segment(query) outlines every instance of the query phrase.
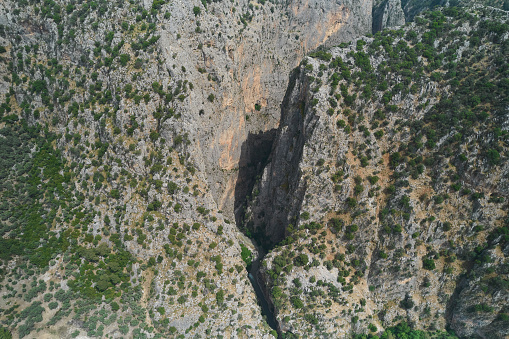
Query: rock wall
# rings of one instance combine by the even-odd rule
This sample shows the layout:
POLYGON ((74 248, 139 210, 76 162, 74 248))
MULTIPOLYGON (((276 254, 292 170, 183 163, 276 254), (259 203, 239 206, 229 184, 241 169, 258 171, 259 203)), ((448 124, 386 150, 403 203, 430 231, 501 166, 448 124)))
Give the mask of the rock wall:
POLYGON ((172 19, 161 31, 162 58, 174 77, 181 77, 179 70, 170 68, 174 62, 183 63, 187 68, 186 76, 196 87, 186 104, 187 132, 196 142, 195 154, 198 167, 207 174, 209 185, 219 207, 229 214, 233 214, 234 191, 242 145, 250 133, 256 133, 277 127, 280 116, 280 105, 288 83, 288 74, 306 53, 322 45, 334 45, 370 32, 372 2, 368 0, 337 2, 315 0, 251 6, 248 1, 240 1, 235 12, 228 2, 213 3, 196 18, 190 17, 192 3, 175 2, 171 5, 172 19), (195 34, 198 22, 203 33, 195 34), (207 98, 214 93, 215 99, 212 103, 207 98), (206 71, 203 75, 197 70, 198 66, 206 71), (218 81, 206 81, 207 75, 218 81), (245 14, 244 23, 237 19, 245 14), (205 115, 196 116, 201 109, 205 115))
POLYGON ((404 25, 406 21, 405 18, 405 14, 402 7, 401 0, 388 0, 378 4, 374 4, 373 11, 373 32, 377 32, 382 30, 385 28, 393 28, 404 25))
POLYGON ((253 184, 250 175, 264 164, 269 151, 260 153, 257 145, 270 150, 273 137, 270 131, 278 126, 281 101, 287 88, 288 74, 307 52, 321 45, 334 45, 367 33, 371 26, 371 1, 297 1, 273 3, 268 1, 119 1, 75 2, 59 1, 5 1, 0 4, 0 137, 15 141, 0 145, 4 155, 21 154, 19 162, 37 161, 28 181, 8 161, 1 173, 9 183, 0 185, 2 205, 2 234, 12 232, 12 237, 1 238, 2 244, 21 239, 31 244, 2 257, 2 266, 11 281, 2 287, 2 310, 19 303, 21 310, 39 306, 37 319, 11 318, 6 312, 0 315, 14 335, 25 336, 37 329, 41 337, 58 331, 60 337, 79 335, 81 330, 90 337, 117 336, 168 337, 184 335, 267 338, 272 331, 263 319, 240 252, 255 251, 249 239, 240 232, 234 222, 234 199, 242 200, 253 184), (22 203, 37 207, 39 233, 25 231, 30 218, 19 209, 22 203), (68 294, 57 303, 43 295, 49 285, 68 294), (38 287, 24 297, 33 276, 37 278, 38 287), (30 192, 18 182, 40 182, 30 192), (22 252, 41 265, 25 260, 16 260, 22 252), (46 151, 54 156, 50 165, 42 160, 46 151), (98 317, 106 321, 97 324, 98 317))
POLYGON ((263 174, 255 189, 259 192, 254 198, 259 203, 249 207, 245 217, 249 225, 243 225, 256 233, 261 232, 269 243, 274 244, 282 240, 286 235, 286 229, 291 219, 298 216, 306 187, 305 179, 301 178, 300 164, 302 160, 304 145, 308 136, 312 134, 318 118, 310 113, 309 93, 310 89, 305 75, 299 67, 292 72, 289 87, 282 104, 281 125, 277 132, 274 145, 269 160, 269 165, 264 169, 263 174))
MULTIPOLYGON (((343 337, 352 332, 364 333, 405 321, 422 330, 443 330, 450 327, 461 337, 494 335, 500 337, 508 336, 507 307, 507 227, 506 176, 509 164, 505 159, 486 159, 488 153, 498 154, 507 149, 507 143, 492 139, 490 131, 498 124, 507 130, 506 83, 496 72, 486 76, 498 86, 487 99, 493 109, 485 112, 492 118, 476 122, 475 128, 444 118, 466 109, 481 113, 483 108, 469 101, 480 93, 472 86, 469 90, 453 84, 467 76, 474 87, 476 70, 465 74, 467 68, 475 64, 477 48, 469 44, 467 36, 480 34, 486 60, 494 60, 501 56, 497 41, 507 40, 507 34, 491 35, 483 30, 485 22, 467 24, 470 12, 450 10, 445 17, 427 15, 417 23, 405 27, 403 34, 395 31, 361 39, 344 48, 333 48, 306 59, 293 74, 283 107, 282 121, 278 129, 271 156, 248 209, 246 229, 262 233, 275 246, 262 263, 262 273, 283 332, 343 337), (433 53, 455 49, 454 61, 462 65, 462 72, 440 73, 447 63, 426 64, 434 57, 413 50, 417 40, 438 48, 433 53), (445 29, 431 39, 427 30, 432 20, 445 29), (459 28, 466 39, 448 35, 459 28), (412 59, 411 66, 400 62, 412 59)), ((485 9, 483 15, 496 15, 485 20, 509 20, 505 12, 485 9)))

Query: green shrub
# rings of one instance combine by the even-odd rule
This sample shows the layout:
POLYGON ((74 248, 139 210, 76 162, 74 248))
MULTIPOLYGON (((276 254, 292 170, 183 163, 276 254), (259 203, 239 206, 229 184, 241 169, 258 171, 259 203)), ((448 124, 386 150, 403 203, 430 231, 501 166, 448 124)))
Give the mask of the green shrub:
POLYGON ((224 292, 223 290, 219 290, 216 294, 216 302, 220 305, 224 303, 224 292))
POLYGON ((495 165, 499 163, 500 161, 500 156, 499 152, 495 149, 489 149, 486 154, 487 157, 489 162, 491 165, 495 165))
POLYGON ((299 309, 304 307, 304 303, 300 300, 300 298, 296 296, 292 296, 290 300, 293 306, 299 309))
POLYGON ((477 304, 470 307, 469 308, 468 310, 471 312, 482 313, 490 313, 494 311, 494 308, 491 306, 484 303, 480 303, 482 304, 477 304))
POLYGON ((400 302, 400 307, 408 310, 413 308, 415 304, 411 297, 412 296, 406 295, 406 297, 402 300, 400 302))
POLYGON ((305 254, 301 254, 294 258, 294 264, 297 266, 305 266, 307 263, 308 265, 309 260, 308 256, 305 254))
POLYGON ((369 182, 370 182, 371 185, 373 185, 377 183, 379 179, 379 177, 375 175, 376 176, 369 176, 367 177, 369 182))
POLYGON ((252 253, 244 244, 240 244, 241 250, 241 257, 248 267, 251 265, 252 259, 252 253))
POLYGON ((402 157, 400 153, 398 152, 393 152, 395 153, 391 153, 390 158, 390 164, 392 168, 394 168, 398 166, 402 160, 402 157))
POLYGON ((318 318, 313 314, 308 313, 304 315, 304 319, 308 322, 314 325, 317 325, 318 323, 318 318))
POLYGON ((357 204, 357 200, 353 198, 349 197, 345 200, 345 201, 348 207, 352 208, 356 206, 357 204))
POLYGON ((181 295, 177 300, 179 304, 184 304, 187 300, 188 299, 187 295, 181 295))
POLYGON ((423 258, 423 268, 427 270, 432 270, 436 268, 434 260, 429 258, 423 258))
POLYGON ((325 51, 319 50, 321 51, 316 51, 309 54, 311 57, 320 59, 321 60, 326 61, 330 61, 332 58, 332 54, 329 53, 325 51))
POLYGON ((127 64, 130 60, 130 55, 128 54, 121 54, 120 57, 120 63, 122 66, 126 66, 127 64))

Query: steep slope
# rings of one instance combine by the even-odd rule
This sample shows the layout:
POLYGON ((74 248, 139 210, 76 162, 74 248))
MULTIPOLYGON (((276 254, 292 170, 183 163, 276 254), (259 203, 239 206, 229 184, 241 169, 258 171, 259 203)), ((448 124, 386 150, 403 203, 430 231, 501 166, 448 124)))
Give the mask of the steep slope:
POLYGON ((416 328, 434 331, 450 328, 463 337, 503 337, 509 335, 509 289, 508 195, 509 155, 508 13, 492 8, 476 7, 470 11, 453 8, 427 13, 403 29, 378 33, 373 37, 312 54, 295 71, 284 102, 282 120, 275 139, 270 160, 253 192, 244 225, 247 232, 264 236, 277 245, 265 258, 261 274, 265 279, 282 333, 317 337, 345 337, 352 333, 374 333, 404 320, 416 328))
MULTIPOLYGON (((242 1, 235 5, 226 2, 212 3, 195 18, 189 17, 193 6, 189 3, 174 2, 169 5, 172 17, 161 34, 162 55, 170 67, 174 63, 185 65, 187 71, 185 77, 196 86, 188 100, 184 102, 189 115, 186 121, 188 133, 194 149, 198 169, 206 174, 211 192, 219 207, 232 218, 235 186, 238 178, 238 168, 243 144, 249 135, 276 128, 279 122, 280 106, 286 87, 290 70, 296 67, 305 54, 321 45, 334 45, 368 33, 371 26, 371 0, 353 0, 338 2, 315 0, 313 1, 293 1, 282 3, 261 2, 257 4, 247 1, 242 1)), ((172 73, 179 72, 178 66, 172 73)))
POLYGON ((372 29, 374 33, 382 30, 386 28, 393 28, 404 25, 406 21, 405 15, 401 1, 402 0, 387 0, 385 1, 379 1, 374 3, 373 12, 373 18, 372 29))
POLYGON ((234 191, 242 145, 250 133, 273 128, 278 124, 279 106, 290 71, 305 53, 321 44, 336 43, 367 33, 371 26, 371 1, 293 1, 288 3, 237 1, 23 1, 3 1, 0 5, 0 79, 1 225, 2 293, 0 322, 16 336, 64 337, 179 337, 184 336, 269 337, 275 333, 263 319, 245 267, 253 247, 233 223, 234 191))
POLYGON ((424 0, 374 0, 373 5, 373 16, 372 14, 373 34, 386 28, 395 28, 409 22, 413 21, 414 17, 423 11, 432 9, 438 6, 463 6, 470 7, 476 4, 498 8, 505 10, 509 10, 509 1, 505 0, 424 0))

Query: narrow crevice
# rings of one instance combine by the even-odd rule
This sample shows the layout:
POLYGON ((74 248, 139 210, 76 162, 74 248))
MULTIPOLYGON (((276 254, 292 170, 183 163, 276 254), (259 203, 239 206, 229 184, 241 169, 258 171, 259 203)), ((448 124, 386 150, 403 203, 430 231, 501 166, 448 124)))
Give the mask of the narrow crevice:
POLYGON ((309 99, 309 78, 297 67, 290 75, 289 84, 281 106, 280 128, 256 134, 250 134, 242 146, 234 202, 236 224, 242 232, 251 239, 257 248, 258 256, 249 269, 249 276, 267 322, 277 333, 281 339, 284 335, 277 318, 277 310, 271 300, 271 279, 265 275, 262 266, 265 255, 289 235, 287 231, 289 223, 295 223, 298 218, 307 186, 305 178, 301 178, 301 172, 298 166, 302 158, 306 137, 316 126, 318 119, 312 110, 309 99))
POLYGON ((235 190, 234 210, 236 222, 239 228, 243 229, 246 208, 251 196, 255 183, 261 178, 264 169, 268 162, 277 130, 273 129, 265 132, 260 132, 256 134, 249 133, 248 137, 241 147, 241 153, 239 161, 239 171, 236 183, 235 190))
POLYGON ((382 30, 382 22, 384 9, 387 3, 387 0, 377 5, 379 6, 373 6, 372 13, 372 34, 376 34, 378 32, 382 30))
POLYGON ((265 132, 250 133, 241 148, 241 154, 239 162, 239 172, 235 188, 235 195, 234 208, 236 224, 247 236, 253 240, 258 251, 258 257, 247 267, 248 271, 248 276, 256 295, 262 311, 262 315, 270 327, 277 332, 279 337, 281 337, 278 323, 274 311, 274 307, 271 302, 265 284, 264 280, 260 272, 260 267, 264 257, 268 250, 268 244, 264 239, 263 235, 250 233, 245 226, 246 210, 249 202, 253 193, 253 189, 258 180, 260 180, 264 169, 270 159, 273 144, 276 134, 276 128, 265 132))
POLYGON ((248 267, 249 271, 248 276, 257 297, 260 306, 262 311, 262 315, 265 320, 270 327, 277 332, 280 338, 281 334, 274 307, 272 304, 268 295, 268 292, 265 286, 264 280, 260 272, 260 266, 264 256, 264 254, 260 253, 259 257, 248 267))
POLYGON ((447 303, 445 311, 446 326, 448 330, 452 330, 451 326, 453 323, 453 319, 454 311, 460 298, 459 297, 462 290, 466 288, 468 284, 468 276, 471 270, 471 267, 468 267, 466 272, 458 277, 456 281, 456 286, 453 292, 447 303))
POLYGON ((294 224, 300 213, 301 204, 306 190, 306 178, 301 178, 301 172, 299 166, 302 158, 306 137, 316 127, 317 119, 309 100, 309 77, 297 67, 291 74, 289 80, 289 85, 281 106, 281 121, 266 167, 263 172, 262 182, 254 186, 253 198, 248 207, 244 222, 238 223, 245 230, 246 234, 256 241, 267 253, 289 235, 288 226, 294 224))

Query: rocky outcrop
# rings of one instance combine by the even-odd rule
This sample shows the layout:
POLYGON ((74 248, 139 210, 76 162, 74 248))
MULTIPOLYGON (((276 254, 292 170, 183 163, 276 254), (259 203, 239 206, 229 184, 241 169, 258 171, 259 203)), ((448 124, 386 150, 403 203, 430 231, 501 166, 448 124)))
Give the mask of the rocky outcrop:
POLYGON ((401 0, 387 0, 374 5, 373 10, 373 31, 374 33, 382 30, 386 28, 394 28, 405 24, 405 14, 402 7, 401 0))
MULTIPOLYGON (((63 286, 70 294, 62 309, 41 293, 30 294, 34 300, 52 311, 43 318, 31 319, 19 326, 8 322, 15 335, 26 336, 37 327, 41 336, 63 327, 67 336, 78 336, 83 328, 89 337, 120 336, 171 337, 175 335, 267 338, 272 332, 263 319, 240 253, 254 247, 234 224, 235 199, 241 206, 255 182, 253 178, 265 165, 280 116, 280 105, 287 87, 289 73, 307 52, 323 45, 337 45, 369 32, 371 25, 371 0, 270 2, 266 1, 185 1, 75 2, 56 0, 36 4, 30 1, 5 1, 0 4, 0 126, 2 140, 29 127, 42 126, 11 144, 25 147, 15 152, 1 148, 2 154, 20 153, 23 161, 47 151, 55 156, 52 170, 42 170, 46 163, 36 163, 29 180, 17 176, 17 172, 2 168, 10 183, 0 187, 2 210, 14 211, 19 202, 12 199, 11 186, 21 190, 14 198, 41 195, 44 202, 32 200, 30 205, 43 206, 36 214, 43 219, 36 226, 43 228, 40 251, 46 251, 43 261, 38 255, 39 237, 20 249, 48 271, 35 274, 50 285, 63 286), (93 301, 99 309, 85 309, 82 314, 73 313, 73 304, 93 301), (17 181, 32 182, 42 181, 28 193, 17 181), (95 318, 103 314, 120 311, 99 326, 95 318), (72 240, 58 248, 53 244, 72 235, 72 240), (64 185, 46 192, 44 186, 59 185, 62 178, 64 185), (87 273, 81 270, 82 260, 90 263, 87 273), (54 136, 43 151, 37 148, 54 136), (39 179, 39 173, 59 177, 39 179)), ((7 226, 3 223, 13 213, 2 215, 2 235, 20 226, 12 238, 24 233, 27 216, 12 217, 7 226)), ((25 274, 0 307, 4 309, 26 291, 25 274)), ((31 305, 23 301, 21 310, 31 305)))
POLYGON ((219 207, 231 216, 233 215, 234 191, 242 145, 249 135, 277 127, 280 116, 280 107, 288 82, 288 75, 306 53, 322 45, 335 45, 370 32, 372 2, 368 0, 352 0, 341 2, 315 0, 310 2, 298 0, 283 4, 260 4, 254 7, 244 0, 234 7, 227 2, 211 3, 197 18, 190 17, 192 6, 175 3, 170 6, 173 18, 161 29, 161 41, 162 55, 174 77, 182 77, 178 69, 171 69, 174 62, 185 65, 187 71, 185 77, 196 86, 185 109, 189 114, 184 114, 190 137, 198 141, 193 145, 195 149, 194 155, 200 169, 206 173, 210 188, 219 207), (200 128, 194 129, 196 114, 201 111, 205 112, 200 118, 200 128), (201 34, 194 33, 199 22, 201 34), (211 103, 207 98, 213 93, 215 98, 211 103), (206 81, 207 76, 218 81, 206 81), (242 22, 236 20, 239 15, 243 17, 242 22), (200 74, 198 68, 207 72, 200 74))
MULTIPOLYGON (((403 9, 407 21, 412 21, 414 17, 423 11, 432 9, 438 6, 448 6, 452 1, 453 5, 464 4, 468 6, 473 3, 470 1, 460 1, 438 0, 423 0, 425 1, 417 0, 409 0, 404 2, 403 9)), ((487 0, 480 0, 480 2, 484 2, 487 0)))
POLYGON ((460 336, 505 337, 509 327, 507 312, 507 237, 508 229, 505 176, 509 169, 509 163, 499 155, 507 149, 486 132, 498 126, 507 126, 506 82, 494 72, 485 75, 495 86, 491 95, 483 97, 493 109, 486 111, 470 99, 480 94, 476 87, 463 88, 457 85, 467 76, 472 86, 477 80, 475 66, 468 72, 450 73, 443 68, 447 63, 428 64, 433 54, 421 54, 413 48, 418 40, 441 51, 455 50, 454 62, 466 66, 476 60, 477 49, 464 39, 451 37, 448 33, 458 29, 466 36, 479 34, 487 61, 501 56, 497 39, 507 40, 507 33, 487 33, 483 28, 490 22, 507 22, 507 13, 488 9, 483 12, 487 21, 467 25, 468 11, 444 10, 444 17, 436 12, 404 28, 404 32, 393 31, 358 40, 349 46, 320 51, 307 58, 294 73, 282 109, 282 120, 277 132, 271 156, 248 209, 245 228, 276 245, 267 255, 262 265, 263 274, 282 332, 311 334, 316 337, 324 336, 345 337, 351 332, 364 333, 389 327, 403 320, 420 330, 453 329, 460 336), (452 123, 452 107, 475 111, 487 117, 469 127, 452 123), (431 33, 427 30, 433 22, 444 30, 431 33), (402 60, 414 60, 404 66, 402 60))
POLYGON ((303 148, 308 135, 312 134, 317 118, 312 112, 312 105, 309 100, 310 86, 305 73, 300 67, 292 72, 288 89, 282 104, 281 125, 276 135, 277 144, 273 147, 269 160, 269 164, 265 169, 261 178, 255 189, 257 194, 253 196, 258 204, 250 205, 245 217, 249 224, 244 226, 256 233, 262 233, 269 244, 276 244, 286 236, 286 229, 291 220, 298 216, 306 185, 299 167, 302 160, 303 148))
POLYGON ((503 259, 509 257, 509 243, 504 246, 494 251, 486 251, 485 255, 489 256, 491 263, 487 265, 477 264, 471 270, 468 275, 459 281, 457 290, 451 298, 450 307, 450 325, 460 337, 478 337, 482 338, 497 337, 507 337, 509 334, 509 329, 508 320, 506 314, 509 302, 508 275, 507 263, 503 259), (493 276, 493 272, 499 273, 493 276))

